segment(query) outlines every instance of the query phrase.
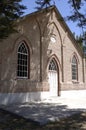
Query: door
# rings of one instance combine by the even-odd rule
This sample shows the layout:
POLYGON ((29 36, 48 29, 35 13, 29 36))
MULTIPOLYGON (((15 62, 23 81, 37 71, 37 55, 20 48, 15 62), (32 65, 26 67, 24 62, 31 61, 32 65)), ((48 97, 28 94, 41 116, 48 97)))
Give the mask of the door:
POLYGON ((55 60, 53 58, 50 62, 49 66, 49 70, 48 74, 49 78, 50 92, 50 96, 53 96, 51 97, 56 96, 59 94, 57 94, 58 92, 58 78, 57 65, 55 60))

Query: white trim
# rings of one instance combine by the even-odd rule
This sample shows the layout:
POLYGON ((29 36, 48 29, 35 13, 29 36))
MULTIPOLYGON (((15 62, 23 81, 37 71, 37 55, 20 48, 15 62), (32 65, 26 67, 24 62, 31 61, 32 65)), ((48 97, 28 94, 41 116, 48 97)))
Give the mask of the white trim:
POLYGON ((17 51, 18 53, 22 54, 26 54, 27 56, 28 52, 28 49, 24 41, 21 41, 18 46, 17 51), (23 43, 27 51, 27 53, 23 53, 19 52, 18 51, 19 48, 23 43))
MULTIPOLYGON (((18 70, 18 66, 24 66, 25 67, 26 66, 27 68, 27 72, 26 70, 27 76, 18 76, 18 73, 17 76, 19 78, 28 78, 28 56, 29 52, 28 54, 28 49, 24 41, 20 42, 20 43, 17 50, 17 73, 20 72, 21 72, 21 70, 18 70), (18 64, 19 59, 20 60, 22 60, 22 58, 20 59, 18 58, 18 54, 22 54, 27 56, 27 60, 26 58, 27 62, 27 64, 25 65, 23 64, 24 65, 20 64, 22 65, 18 64), (24 45, 27 52, 25 53, 19 52, 19 47, 21 47, 23 43, 23 45, 24 45)), ((24 70, 22 71, 24 72, 26 71, 24 70)), ((24 59, 23 59, 24 61, 26 60, 24 59)))
POLYGON ((17 76, 18 79, 28 79, 28 75, 27 77, 23 77, 17 76))
POLYGON ((10 104, 21 103, 30 102, 43 100, 49 98, 49 92, 32 92, 30 93, 1 93, 0 96, 0 105, 5 105, 10 104))

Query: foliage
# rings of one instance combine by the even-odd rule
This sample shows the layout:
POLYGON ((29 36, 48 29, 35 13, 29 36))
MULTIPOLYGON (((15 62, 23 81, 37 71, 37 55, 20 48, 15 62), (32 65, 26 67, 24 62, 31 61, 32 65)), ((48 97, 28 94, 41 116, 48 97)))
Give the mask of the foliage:
POLYGON ((16 20, 23 14, 23 10, 27 8, 26 7, 20 4, 21 0, 0 0, 0 40, 7 37, 7 36, 16 31, 14 28, 16 24, 15 25, 15 20, 16 20))
MULTIPOLYGON (((86 0, 67 0, 68 2, 68 4, 70 4, 72 8, 72 12, 71 16, 68 16, 68 20, 77 21, 78 19, 78 26, 83 27, 83 28, 86 27, 86 11, 83 12, 82 10, 86 1, 86 0)), ((37 9, 40 9, 46 7, 48 6, 46 5, 50 6, 51 1, 54 1, 52 0, 36 0, 36 5, 37 3, 38 7, 37 9)), ((57 0, 53 0, 55 1, 57 0)))
POLYGON ((85 14, 83 7, 84 9, 84 5, 86 1, 86 0, 69 0, 68 3, 72 6, 73 12, 72 10, 72 15, 68 17, 69 20, 76 21, 78 20, 78 26, 85 28, 86 28, 86 12, 85 14), (82 10, 83 8, 83 12, 82 10))
MULTIPOLYGON (((86 32, 85 34, 86 28, 86 9, 84 12, 84 9, 83 9, 85 5, 86 0, 67 0, 68 4, 71 5, 72 9, 72 11, 71 16, 66 17, 68 18, 66 19, 71 20, 74 22, 78 21, 76 22, 78 22, 78 26, 82 28, 82 35, 78 37, 76 37, 77 43, 80 43, 78 44, 82 47, 80 48, 84 47, 86 53, 86 32)), ((39 10, 45 7, 50 6, 51 1, 54 1, 52 0, 36 0, 36 4, 38 5, 37 9, 39 10)), ((53 0, 55 1, 57 0, 53 0)))
POLYGON ((77 42, 78 45, 79 43, 79 45, 83 50, 85 55, 86 53, 86 39, 85 41, 86 37, 86 33, 85 32, 83 37, 83 34, 79 36, 76 36, 75 38, 77 42))
POLYGON ((82 35, 78 36, 78 34, 75 38, 77 42, 80 46, 82 49, 83 43, 82 35))
POLYGON ((36 0, 35 3, 39 6, 35 7, 39 10, 45 7, 48 8, 46 7, 50 6, 50 4, 51 0, 36 0))
MULTIPOLYGON (((27 8, 19 3, 23 0, 0 0, 0 39, 6 38, 6 37, 17 30, 14 29, 16 25, 15 23, 15 19, 16 20, 23 14, 23 10, 27 8)), ((78 21, 78 26, 81 27, 82 27, 83 33, 84 35, 84 31, 86 28, 86 11, 83 12, 82 10, 86 1, 86 0, 67 0, 67 1, 72 8, 72 12, 71 16, 68 16, 68 20, 71 20, 75 22, 76 21, 78 21)), ((46 7, 50 6, 52 1, 53 1, 53 2, 57 0, 35 0, 35 1, 37 5, 36 9, 37 8, 39 10, 46 7)), ((84 39, 86 40, 84 36, 83 34, 84 39)))
POLYGON ((86 33, 85 31, 83 35, 85 36, 82 36, 83 40, 83 50, 86 57, 86 33))
MULTIPOLYGON (((81 11, 83 10, 82 9, 86 1, 86 0, 68 0, 68 2, 71 6, 73 10, 72 9, 72 13, 71 16, 68 16, 68 19, 73 21, 77 21, 78 19, 78 26, 83 27, 81 26, 86 27, 86 13, 81 11)), ((36 4, 37 4, 41 6, 37 9, 40 9, 44 7, 46 5, 50 5, 50 2, 54 0, 36 0, 36 4)))

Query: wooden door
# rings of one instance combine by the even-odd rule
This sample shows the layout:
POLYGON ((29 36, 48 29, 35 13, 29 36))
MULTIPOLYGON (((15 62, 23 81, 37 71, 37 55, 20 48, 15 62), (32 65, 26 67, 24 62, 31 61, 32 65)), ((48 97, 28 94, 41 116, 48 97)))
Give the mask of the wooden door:
POLYGON ((49 66, 49 70, 48 74, 49 78, 50 92, 50 96, 57 96, 58 90, 58 78, 57 65, 54 59, 53 58, 50 62, 49 66))

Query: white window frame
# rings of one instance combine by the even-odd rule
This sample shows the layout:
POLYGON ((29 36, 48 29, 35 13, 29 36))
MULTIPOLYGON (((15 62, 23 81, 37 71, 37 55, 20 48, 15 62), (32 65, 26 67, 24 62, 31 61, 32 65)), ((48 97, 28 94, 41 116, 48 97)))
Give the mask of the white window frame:
MULTIPOLYGON (((21 79, 24 78, 22 79, 27 79, 28 78, 28 49, 24 41, 22 41, 19 45, 19 46, 17 52, 17 77, 21 79), (23 75, 20 76, 18 73, 19 69, 18 70, 19 64, 18 63, 19 59, 18 56, 19 54, 25 56, 26 54, 27 58, 26 62, 27 61, 26 69, 27 67, 26 76, 25 75, 21 76, 23 75), (19 49, 20 46, 21 48, 22 44, 24 45, 27 52, 27 53, 23 53, 18 51, 19 49)), ((25 69, 24 71, 20 70, 20 73, 25 73, 25 69)), ((21 67, 25 67, 25 65, 21 64, 20 65, 21 67)), ((24 59, 22 60, 22 58, 19 60, 23 61, 24 61, 24 59)))
POLYGON ((72 68, 72 81, 78 81, 78 65, 77 60, 75 56, 73 56, 72 61, 72 66, 71 64, 72 68), (74 60, 76 61, 73 61, 74 60))

